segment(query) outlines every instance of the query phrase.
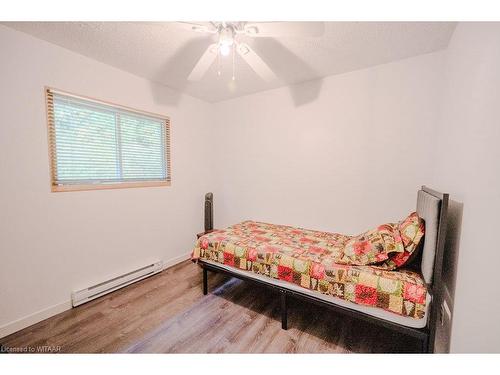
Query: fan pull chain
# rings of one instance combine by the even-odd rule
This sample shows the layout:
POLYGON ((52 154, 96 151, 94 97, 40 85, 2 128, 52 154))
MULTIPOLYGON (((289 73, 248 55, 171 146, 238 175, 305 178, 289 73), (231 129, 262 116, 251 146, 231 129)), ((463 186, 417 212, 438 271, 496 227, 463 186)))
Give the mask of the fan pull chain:
POLYGON ((232 50, 232 80, 235 81, 235 50, 237 47, 236 43, 235 45, 234 43, 232 50))
POLYGON ((217 61, 218 69, 217 74, 220 78, 221 74, 221 56, 220 49, 218 46, 217 51, 217 61))

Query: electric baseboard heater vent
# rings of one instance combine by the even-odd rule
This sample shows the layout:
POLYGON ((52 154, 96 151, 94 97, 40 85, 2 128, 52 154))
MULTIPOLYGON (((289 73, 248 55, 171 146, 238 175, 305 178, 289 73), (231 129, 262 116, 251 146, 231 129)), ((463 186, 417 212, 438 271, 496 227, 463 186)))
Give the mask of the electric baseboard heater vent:
POLYGON ((160 272, 163 268, 163 262, 160 261, 143 267, 111 279, 72 293, 72 305, 75 307, 85 303, 109 293, 160 272))

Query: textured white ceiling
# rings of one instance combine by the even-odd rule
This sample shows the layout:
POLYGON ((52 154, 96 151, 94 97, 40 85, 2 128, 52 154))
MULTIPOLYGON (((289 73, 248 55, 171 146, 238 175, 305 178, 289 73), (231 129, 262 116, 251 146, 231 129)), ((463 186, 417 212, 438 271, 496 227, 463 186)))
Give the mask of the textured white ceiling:
POLYGON ((210 102, 214 102, 269 89, 372 66, 409 57, 432 52, 446 48, 456 23, 442 22, 326 22, 324 35, 320 37, 253 38, 242 36, 241 40, 247 42, 275 72, 278 78, 272 82, 266 82, 260 79, 242 59, 237 56, 236 65, 236 82, 231 81, 231 58, 223 59, 221 77, 217 75, 217 64, 213 65, 201 81, 194 83, 187 81, 187 77, 199 58, 215 37, 194 32, 174 22, 10 22, 5 25, 89 57, 210 102))

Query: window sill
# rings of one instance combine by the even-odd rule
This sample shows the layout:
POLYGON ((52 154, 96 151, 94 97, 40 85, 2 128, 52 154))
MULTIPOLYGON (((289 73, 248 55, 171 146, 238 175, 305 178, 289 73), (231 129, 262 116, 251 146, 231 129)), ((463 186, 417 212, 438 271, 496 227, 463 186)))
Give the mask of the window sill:
POLYGON ((172 182, 168 181, 154 181, 150 182, 134 182, 102 184, 67 185, 51 185, 51 192, 58 192, 81 191, 97 190, 118 189, 134 188, 151 187, 155 187, 170 186, 172 182))

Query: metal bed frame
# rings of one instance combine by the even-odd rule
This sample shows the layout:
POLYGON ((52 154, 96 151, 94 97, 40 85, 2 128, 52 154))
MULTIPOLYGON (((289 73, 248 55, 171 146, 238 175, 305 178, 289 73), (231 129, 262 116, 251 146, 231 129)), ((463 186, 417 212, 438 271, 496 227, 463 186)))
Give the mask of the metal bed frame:
POLYGON ((250 272, 246 275, 234 272, 217 265, 205 262, 201 259, 197 260, 203 271, 203 294, 208 295, 208 271, 225 274, 236 278, 266 287, 279 293, 281 302, 281 323, 284 330, 288 329, 288 298, 292 297, 326 307, 336 312, 386 328, 417 339, 421 342, 421 353, 434 353, 436 332, 443 297, 442 270, 447 219, 449 194, 441 193, 422 185, 423 191, 441 200, 440 205, 435 257, 434 261, 432 282, 427 285, 427 289, 432 298, 428 313, 427 325, 423 328, 415 328, 406 326, 376 317, 369 314, 338 305, 327 300, 281 286, 276 285, 254 277, 250 272))

